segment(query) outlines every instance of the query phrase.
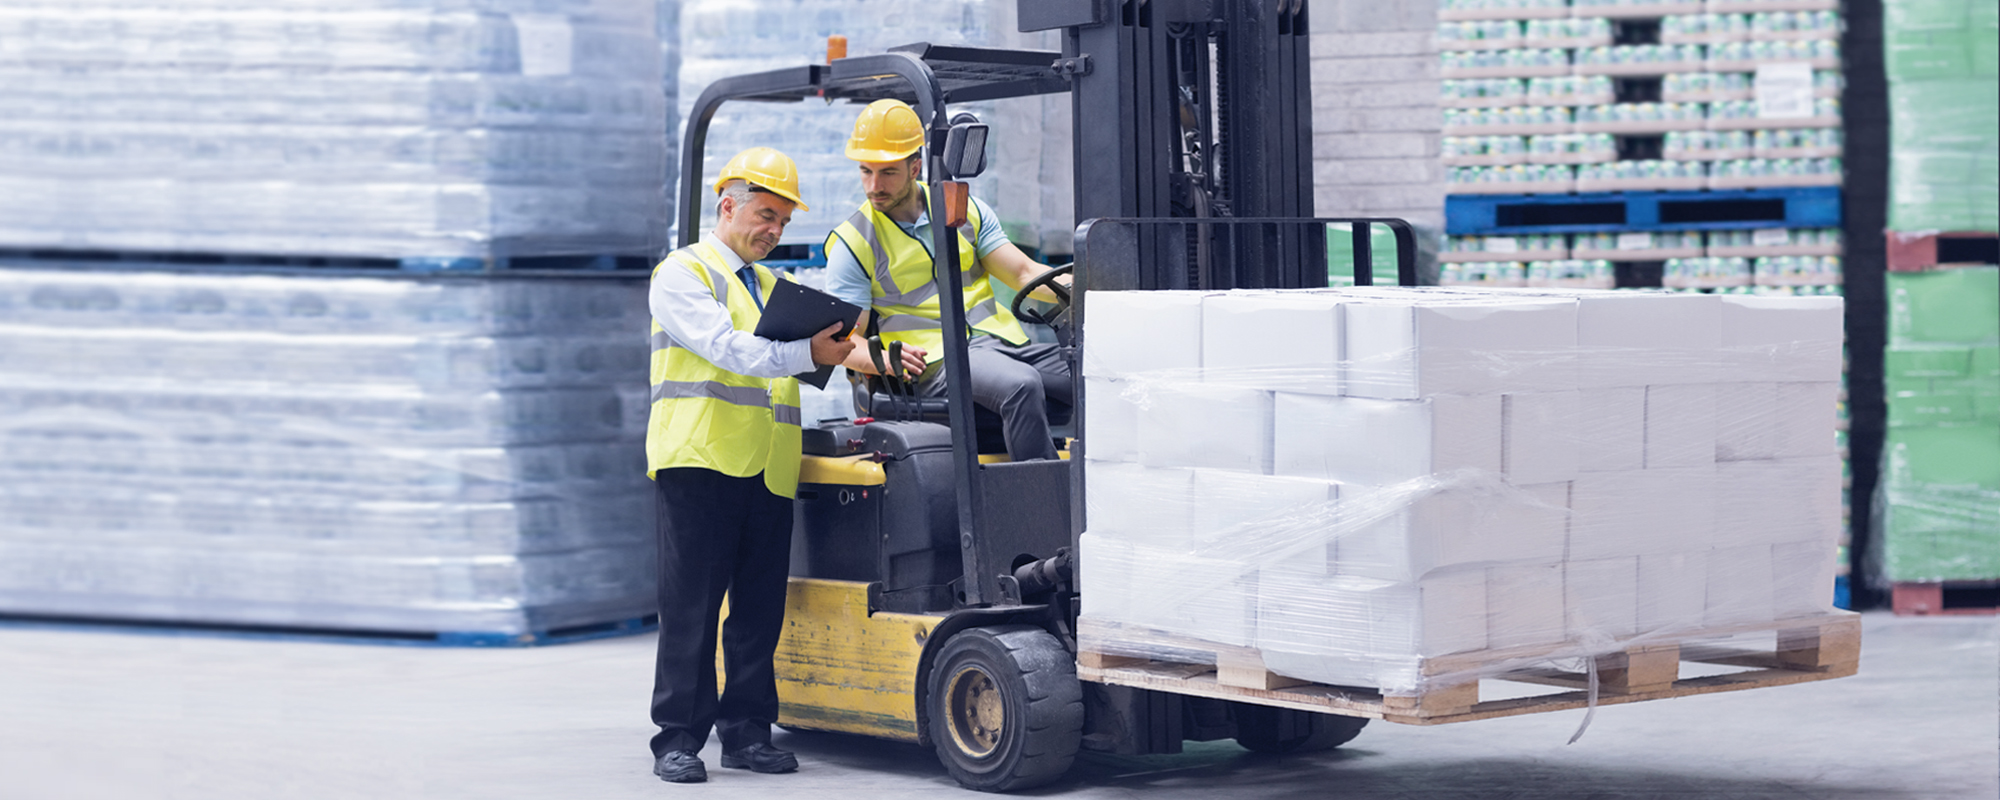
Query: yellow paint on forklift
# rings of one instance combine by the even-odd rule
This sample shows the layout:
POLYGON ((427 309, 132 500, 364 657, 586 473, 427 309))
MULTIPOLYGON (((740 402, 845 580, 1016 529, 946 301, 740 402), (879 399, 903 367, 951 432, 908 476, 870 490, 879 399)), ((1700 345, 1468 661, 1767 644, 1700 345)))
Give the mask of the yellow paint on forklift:
MULTIPOLYGON (((1011 463, 1011 457, 1005 453, 990 453, 977 455, 978 462, 982 464, 1011 463)), ((1070 451, 1066 448, 1057 451, 1060 460, 1070 460, 1070 451)))
POLYGON ((914 742, 918 739, 915 703, 915 682, 924 642, 943 617, 885 612, 868 615, 867 583, 811 579, 791 577, 784 626, 775 661, 781 707, 779 723, 797 728, 846 732, 914 742))
POLYGON ((799 482, 803 484, 858 485, 867 486, 883 485, 886 481, 882 465, 867 454, 844 457, 805 456, 801 459, 799 482))

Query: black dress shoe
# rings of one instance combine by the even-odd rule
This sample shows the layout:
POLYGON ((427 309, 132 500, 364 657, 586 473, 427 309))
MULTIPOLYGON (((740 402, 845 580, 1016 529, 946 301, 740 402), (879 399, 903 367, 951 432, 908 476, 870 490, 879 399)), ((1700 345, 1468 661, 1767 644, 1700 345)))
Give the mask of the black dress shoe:
POLYGON ((797 770, 798 764, 793 753, 776 748, 766 743, 755 743, 738 750, 724 752, 721 758, 722 767, 734 769, 747 769, 760 773, 789 773, 797 770))
POLYGON ((683 783, 694 783, 705 782, 707 777, 704 764, 693 750, 671 751, 657 760, 654 769, 655 775, 668 782, 683 783))

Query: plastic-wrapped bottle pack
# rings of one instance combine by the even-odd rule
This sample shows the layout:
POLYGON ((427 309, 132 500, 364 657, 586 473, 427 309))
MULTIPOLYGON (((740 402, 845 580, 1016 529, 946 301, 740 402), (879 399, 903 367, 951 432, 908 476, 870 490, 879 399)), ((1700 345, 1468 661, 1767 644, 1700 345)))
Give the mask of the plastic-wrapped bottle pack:
POLYGON ((28 2, 0 10, 0 247, 235 253, 382 258, 473 258, 646 252, 661 242, 666 112, 655 4, 646 0, 300 0, 276 6, 228 0, 73 0, 28 2))
POLYGON ((0 270, 0 553, 0 613, 425 632, 525 633, 643 616, 653 601, 652 497, 642 453, 647 410, 644 290, 632 280, 270 276, 124 271, 0 270))
MULTIPOLYGON (((679 118, 686 119, 703 89, 722 78, 825 61, 828 36, 845 35, 850 56, 877 54, 910 43, 1060 50, 1054 33, 1018 34, 1013 0, 836 0, 822 3, 797 0, 686 0, 680 10, 679 118)), ((988 173, 971 183, 973 194, 993 204, 1012 240, 1024 247, 1067 253, 1073 228, 1069 131, 1070 99, 1065 95, 954 105, 953 111, 971 111, 993 128, 988 173)), ((860 108, 847 103, 725 103, 713 117, 704 153, 703 174, 711 181, 731 155, 750 146, 771 146, 791 156, 800 168, 800 190, 812 210, 796 214, 784 237, 787 243, 818 244, 863 201, 856 165, 841 153, 860 108)), ((702 226, 713 226, 713 196, 703 192, 702 226)))

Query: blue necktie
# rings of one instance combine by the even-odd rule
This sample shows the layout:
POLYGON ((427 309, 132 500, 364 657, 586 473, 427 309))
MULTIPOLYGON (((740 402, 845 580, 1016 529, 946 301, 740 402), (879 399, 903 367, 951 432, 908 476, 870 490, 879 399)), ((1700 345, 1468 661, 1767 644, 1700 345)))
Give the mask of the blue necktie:
POLYGON ((737 273, 748 290, 751 297, 760 312, 763 310, 764 305, 762 300, 757 278, 752 265, 745 265, 737 273))

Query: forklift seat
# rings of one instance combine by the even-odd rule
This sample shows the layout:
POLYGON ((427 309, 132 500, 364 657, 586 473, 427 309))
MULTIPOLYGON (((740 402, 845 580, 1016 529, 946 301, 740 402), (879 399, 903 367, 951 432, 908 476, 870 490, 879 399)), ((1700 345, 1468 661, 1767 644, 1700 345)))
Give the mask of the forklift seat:
MULTIPOLYGON (((854 404, 859 415, 884 420, 907 420, 949 425, 949 410, 947 397, 910 397, 885 391, 879 376, 850 373, 854 404)), ((974 422, 979 454, 1006 453, 1002 419, 996 412, 974 404, 974 422)), ((1052 400, 1044 402, 1052 438, 1065 439, 1075 436, 1074 414, 1071 405, 1052 400)))

